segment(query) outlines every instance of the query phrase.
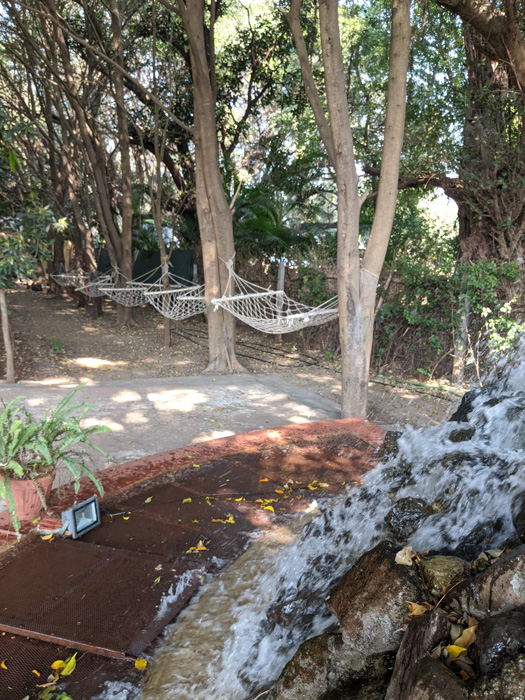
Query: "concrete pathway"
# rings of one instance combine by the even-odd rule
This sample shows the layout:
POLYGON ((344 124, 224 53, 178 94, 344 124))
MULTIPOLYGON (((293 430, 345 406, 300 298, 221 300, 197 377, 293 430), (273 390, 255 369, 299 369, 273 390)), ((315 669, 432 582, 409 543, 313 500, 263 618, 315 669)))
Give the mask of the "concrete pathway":
MULTIPOLYGON (((321 420, 331 420, 340 418, 340 408, 337 403, 285 381, 275 375, 250 375, 187 376, 174 378, 138 379, 127 381, 90 382, 78 392, 76 399, 89 402, 94 406, 85 419, 85 425, 102 424, 111 427, 111 433, 97 435, 95 442, 107 452, 107 457, 94 453, 95 466, 97 470, 157 453, 212 439, 244 433, 248 431, 321 420)), ((25 405, 37 414, 56 405, 76 383, 58 379, 53 382, 32 381, 0 385, 0 398, 6 401, 23 395, 25 405)))

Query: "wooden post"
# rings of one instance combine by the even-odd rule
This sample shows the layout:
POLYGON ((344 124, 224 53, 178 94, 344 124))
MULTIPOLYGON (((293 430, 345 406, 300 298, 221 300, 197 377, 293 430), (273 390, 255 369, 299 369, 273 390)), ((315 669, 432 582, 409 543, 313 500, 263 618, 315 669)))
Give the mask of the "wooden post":
MULTIPOLYGON (((278 274, 277 283, 277 291, 284 291, 285 273, 286 266, 283 258, 281 258, 279 262, 278 274)), ((282 309, 283 304, 283 300, 280 294, 277 299, 277 306, 279 310, 280 314, 282 309)), ((282 344, 282 334, 278 333, 276 337, 278 343, 282 344)))

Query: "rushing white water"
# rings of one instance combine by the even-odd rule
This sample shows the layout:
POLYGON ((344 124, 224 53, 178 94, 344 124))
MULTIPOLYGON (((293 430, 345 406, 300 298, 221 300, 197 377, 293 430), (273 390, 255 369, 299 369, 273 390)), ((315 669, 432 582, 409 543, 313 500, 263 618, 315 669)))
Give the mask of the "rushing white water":
POLYGON ((253 546, 203 591, 172 628, 152 665, 153 673, 142 695, 142 700, 205 700, 241 700, 275 680, 302 641, 319 633, 334 621, 323 604, 326 593, 359 556, 382 538, 395 539, 387 524, 393 522, 392 511, 403 514, 403 505, 416 503, 418 511, 412 520, 404 521, 405 535, 396 541, 407 542, 417 550, 461 551, 465 556, 502 543, 514 535, 510 507, 515 496, 525 490, 525 392, 525 367, 519 367, 474 398, 467 422, 452 422, 422 430, 407 429, 399 440, 399 453, 369 474, 361 490, 322 504, 318 512, 306 524, 298 518, 253 546))

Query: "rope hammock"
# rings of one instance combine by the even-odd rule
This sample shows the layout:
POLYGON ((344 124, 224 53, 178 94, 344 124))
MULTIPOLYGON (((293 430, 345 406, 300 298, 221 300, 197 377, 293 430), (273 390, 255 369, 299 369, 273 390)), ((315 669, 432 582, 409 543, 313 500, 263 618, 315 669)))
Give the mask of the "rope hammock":
POLYGON ((168 273, 170 284, 169 289, 151 289, 143 293, 148 302, 159 312, 166 317, 178 321, 183 320, 197 314, 205 312, 206 308, 204 297, 204 285, 193 285, 188 281, 173 274, 168 273))
POLYGON ((78 288, 86 283, 88 277, 85 271, 81 270, 76 270, 72 271, 53 274, 49 275, 59 286, 68 287, 73 287, 78 288))
POLYGON ((225 263, 228 269, 229 277, 225 293, 220 299, 211 299, 215 310, 221 307, 243 322, 265 333, 276 334, 295 332, 307 327, 321 325, 338 317, 337 297, 332 298, 317 307, 310 307, 294 300, 289 297, 282 291, 270 290, 242 279, 233 271, 233 258, 225 263), (235 294, 231 295, 234 285, 236 290, 235 294))
POLYGON ((144 292, 157 288, 161 289, 162 281, 162 275, 159 276, 159 271, 163 268, 159 267, 140 276, 132 280, 120 273, 120 277, 126 281, 126 287, 117 287, 115 281, 116 273, 113 274, 113 279, 108 282, 101 284, 98 289, 101 293, 106 295, 120 305, 127 307, 134 307, 143 305, 149 302, 144 292))
POLYGON ((110 274, 106 274, 91 279, 88 277, 84 277, 83 286, 77 286, 76 291, 81 292, 91 298, 101 297, 105 295, 105 292, 101 290, 102 287, 113 284, 113 277, 111 272, 110 274))

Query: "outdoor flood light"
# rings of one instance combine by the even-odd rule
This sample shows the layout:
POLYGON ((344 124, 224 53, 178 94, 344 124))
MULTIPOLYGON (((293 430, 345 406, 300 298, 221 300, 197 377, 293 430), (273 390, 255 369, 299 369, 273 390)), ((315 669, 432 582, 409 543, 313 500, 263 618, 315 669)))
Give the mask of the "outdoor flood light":
POLYGON ((71 533, 73 540, 80 537, 101 524, 99 505, 97 497, 93 496, 85 501, 74 505, 69 509, 61 513, 62 523, 62 533, 67 529, 71 533))

